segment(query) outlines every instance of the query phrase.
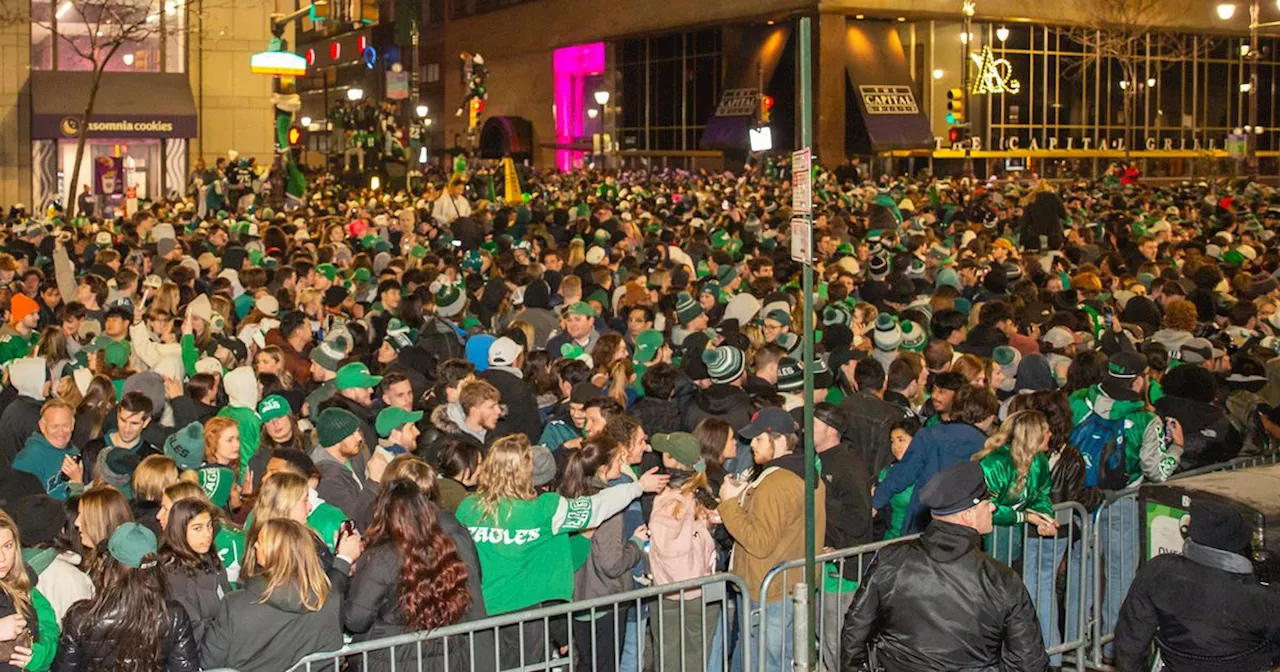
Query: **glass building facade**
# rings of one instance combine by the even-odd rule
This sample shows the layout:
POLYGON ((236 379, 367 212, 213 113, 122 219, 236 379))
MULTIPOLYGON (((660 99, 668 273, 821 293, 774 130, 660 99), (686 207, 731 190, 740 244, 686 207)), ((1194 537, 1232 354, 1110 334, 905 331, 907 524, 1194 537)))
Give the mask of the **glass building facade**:
POLYGON ((616 59, 619 87, 619 106, 618 130, 620 149, 624 151, 695 151, 707 120, 715 110, 721 88, 723 63, 721 32, 719 28, 642 38, 621 40, 617 44, 616 59))

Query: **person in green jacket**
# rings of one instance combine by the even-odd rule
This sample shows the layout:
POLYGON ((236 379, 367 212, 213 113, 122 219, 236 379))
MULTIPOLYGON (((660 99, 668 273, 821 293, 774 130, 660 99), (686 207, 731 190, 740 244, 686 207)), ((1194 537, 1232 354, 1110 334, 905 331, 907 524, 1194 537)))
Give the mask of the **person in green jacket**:
POLYGON ((1047 453, 1052 435, 1046 417, 1038 411, 1026 410, 1012 413, 987 440, 982 450, 971 458, 981 464, 996 509, 993 515, 995 530, 984 538, 984 550, 1006 564, 1011 564, 1021 553, 1024 523, 1035 525, 1041 536, 1054 536, 1057 530, 1050 497, 1051 477, 1047 453))
MULTIPOLYGON (((468 528, 475 543, 482 572, 481 592, 491 615, 514 612, 548 602, 566 602, 572 599, 574 586, 570 534, 594 528, 625 508, 645 492, 661 492, 670 478, 651 469, 635 481, 609 487, 589 497, 567 499, 554 492, 537 495, 534 486, 534 456, 527 436, 514 434, 494 442, 480 468, 477 492, 460 503, 456 516, 468 528)), ((502 655, 515 657, 523 640, 525 661, 542 660, 544 637, 536 621, 522 628, 514 628, 500 633, 502 655)))
POLYGON ((0 332, 0 364, 5 364, 13 360, 27 356, 38 342, 39 304, 22 293, 15 293, 10 301, 10 322, 0 332))
POLYGON ((25 670, 40 672, 49 669, 56 653, 60 632, 52 606, 32 583, 37 579, 28 572, 21 554, 21 542, 17 525, 7 513, 0 510, 0 607, 0 642, 7 647, 11 642, 13 652, 9 660, 0 662, 25 670))
POLYGON ((217 415, 235 420, 239 428, 240 446, 240 456, 237 475, 241 478, 248 473, 249 462, 258 449, 262 422, 256 410, 260 395, 258 383, 255 372, 251 367, 245 366, 234 369, 223 377, 223 385, 228 397, 228 404, 217 415))

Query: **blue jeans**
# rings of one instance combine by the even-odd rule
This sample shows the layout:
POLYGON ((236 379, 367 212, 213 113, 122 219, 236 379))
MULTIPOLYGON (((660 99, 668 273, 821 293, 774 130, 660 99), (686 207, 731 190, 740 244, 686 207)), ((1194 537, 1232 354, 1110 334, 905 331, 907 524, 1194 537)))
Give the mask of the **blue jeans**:
POLYGON ((644 659, 645 653, 640 642, 645 637, 649 605, 643 602, 638 611, 633 604, 628 610, 622 639, 623 643, 620 661, 618 668, 618 672, 639 672, 644 669, 644 659))
MULTIPOLYGON (((754 667, 771 672, 784 672, 791 670, 793 661, 793 607, 790 599, 784 597, 784 600, 761 603, 754 600, 749 601, 752 611, 761 610, 760 616, 750 618, 749 646, 751 646, 754 667), (763 662, 757 659, 760 653, 762 635, 764 639, 763 662)), ((733 666, 734 672, 743 672, 741 657, 735 656, 733 666)))
MULTIPOLYGON (((1056 582, 1057 568, 1070 542, 1069 539, 1046 538, 1034 534, 1028 537, 1024 550, 1023 579, 1037 612, 1045 647, 1050 648, 1062 644, 1062 639, 1058 616, 1059 612, 1056 597, 1056 582)), ((1061 654, 1051 655, 1050 664, 1054 666, 1061 666, 1061 654)))
MULTIPOLYGON (((1138 508, 1136 498, 1131 497, 1115 501, 1099 516, 1100 538, 1100 554, 1102 552, 1105 590, 1102 596, 1101 615, 1102 635, 1107 635, 1114 632, 1120 606, 1136 574, 1138 561, 1138 508)), ((1104 655, 1111 656, 1112 645, 1108 643, 1104 648, 1104 655)))

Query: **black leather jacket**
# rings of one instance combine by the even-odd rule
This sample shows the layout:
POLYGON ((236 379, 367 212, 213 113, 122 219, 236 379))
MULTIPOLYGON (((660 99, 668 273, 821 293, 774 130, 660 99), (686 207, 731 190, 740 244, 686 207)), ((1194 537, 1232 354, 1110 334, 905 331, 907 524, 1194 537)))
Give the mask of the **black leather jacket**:
POLYGON ((984 670, 1007 672, 1044 672, 1049 665, 1036 614, 1027 591, 1017 574, 979 550, 980 535, 970 528, 934 520, 919 539, 881 549, 847 614, 842 635, 842 670, 859 670, 868 662, 868 645, 876 645, 879 664, 889 672, 920 672, 984 670))
MULTIPOLYGON (((118 642, 115 637, 109 637, 107 631, 113 623, 111 615, 95 623, 88 620, 90 600, 75 603, 65 614, 62 626, 63 630, 51 672, 76 672, 80 671, 109 672, 116 670, 115 657, 118 642)), ((165 615, 158 620, 161 638, 161 657, 164 672, 199 672, 199 644, 194 637, 190 621, 183 606, 168 600, 165 615)))

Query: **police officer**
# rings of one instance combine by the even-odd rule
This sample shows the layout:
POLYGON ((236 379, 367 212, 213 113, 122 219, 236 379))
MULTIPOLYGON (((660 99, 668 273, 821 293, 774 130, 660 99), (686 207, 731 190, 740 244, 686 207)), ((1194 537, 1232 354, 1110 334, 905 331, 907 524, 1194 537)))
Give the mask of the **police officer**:
POLYGON ((842 635, 842 670, 868 670, 868 645, 875 645, 878 664, 888 672, 935 672, 942 670, 973 672, 1044 672, 1049 665, 1035 610, 1018 574, 980 551, 981 535, 991 532, 994 505, 989 499, 983 471, 977 462, 962 462, 936 475, 921 489, 920 502, 932 512, 933 519, 919 539, 883 548, 875 559, 848 612, 842 635))
POLYGON ((1227 504, 1195 499, 1190 508, 1189 538, 1181 554, 1169 553, 1158 555, 1140 569, 1120 610, 1115 633, 1115 661, 1117 672, 1146 672, 1153 640, 1160 652, 1166 672, 1253 672, 1273 669, 1280 657, 1280 592, 1259 582, 1249 557, 1252 532, 1237 509, 1227 504))

